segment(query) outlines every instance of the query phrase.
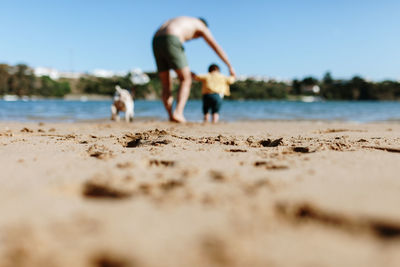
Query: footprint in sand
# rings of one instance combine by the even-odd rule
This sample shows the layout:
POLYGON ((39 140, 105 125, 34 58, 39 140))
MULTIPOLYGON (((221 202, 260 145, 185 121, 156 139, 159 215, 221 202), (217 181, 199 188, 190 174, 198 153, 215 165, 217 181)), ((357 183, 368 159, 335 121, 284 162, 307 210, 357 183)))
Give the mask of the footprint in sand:
POLYGON ((100 176, 95 176, 91 179, 84 183, 82 189, 82 194, 85 198, 104 199, 123 199, 128 198, 132 196, 134 192, 132 185, 134 184, 132 183, 133 177, 128 176, 122 179, 118 179, 112 176, 108 177, 99 175, 100 176))
POLYGON ((264 167, 265 169, 272 170, 284 170, 289 168, 288 166, 284 165, 277 165, 270 162, 264 161, 256 161, 254 164, 255 167, 264 167))
POLYGON ((276 147, 283 144, 283 138, 277 138, 279 139, 271 140, 272 139, 261 140, 257 143, 260 143, 258 144, 264 147, 276 147))
POLYGON ((160 190, 161 188, 164 192, 168 192, 174 189, 180 188, 184 186, 186 184, 181 180, 170 180, 163 182, 159 184, 160 190))
POLYGON ((229 149, 231 150, 227 150, 227 152, 239 153, 243 153, 248 151, 244 149, 229 149))
POLYGON ((175 166, 175 161, 161 160, 153 159, 149 161, 149 166, 158 166, 171 167, 175 166))
POLYGON ((329 149, 337 151, 344 151, 348 150, 352 147, 351 144, 338 142, 334 142, 336 143, 332 143, 329 147, 329 149))
POLYGON ((117 163, 116 166, 117 168, 122 169, 127 169, 135 167, 133 166, 135 165, 131 162, 126 162, 122 163, 117 163))
POLYGON ((331 133, 346 132, 367 132, 367 130, 355 129, 325 129, 327 130, 322 130, 316 131, 316 133, 323 134, 331 133))
POLYGON ((91 146, 90 146, 86 153, 88 153, 90 157, 94 157, 98 159, 104 159, 111 158, 113 155, 112 151, 102 145, 98 145, 96 144, 91 146))
POLYGON ((133 135, 129 133, 122 137, 122 140, 118 140, 124 147, 129 148, 133 148, 143 146, 160 146, 169 144, 172 142, 169 137, 168 139, 168 134, 169 133, 164 130, 160 130, 156 129, 157 130, 152 130, 140 133, 137 133, 133 135))
POLYGON ((372 149, 385 151, 395 153, 400 153, 400 148, 383 147, 375 146, 363 146, 362 148, 372 149))
POLYGON ((334 212, 320 208, 315 205, 306 202, 294 204, 283 202, 278 202, 275 207, 278 214, 295 223, 304 222, 313 222, 343 230, 353 233, 367 233, 372 234, 376 237, 385 240, 400 239, 400 221, 397 221, 389 219, 370 217, 360 216, 356 216, 352 214, 346 214, 338 212, 334 212))
POLYGON ((226 137, 222 135, 218 135, 217 137, 206 137, 200 138, 197 142, 197 143, 202 144, 212 144, 217 143, 225 145, 230 145, 235 146, 239 145, 238 139, 237 141, 235 137, 226 137))
POLYGON ((139 192, 145 195, 150 195, 152 191, 153 188, 152 185, 145 183, 143 183, 138 186, 138 188, 139 192))
POLYGON ((219 171, 211 170, 209 173, 210 176, 213 181, 220 182, 224 182, 226 179, 225 175, 221 172, 219 171))
POLYGON ((24 127, 24 128, 20 130, 20 132, 25 133, 31 133, 35 132, 31 129, 24 127))
POLYGON ((127 257, 113 253, 105 251, 101 252, 99 252, 94 255, 89 261, 89 266, 98 267, 129 267, 138 266, 138 264, 131 259, 128 259, 127 257))
POLYGON ((73 134, 67 134, 69 135, 65 135, 61 136, 62 137, 58 140, 66 140, 75 139, 77 136, 73 134))
POLYGON ((297 146, 292 148, 294 152, 301 153, 310 153, 315 151, 311 151, 309 147, 303 147, 297 146))
POLYGON ((346 132, 351 130, 347 129, 327 129, 325 130, 320 130, 315 132, 321 134, 331 133, 346 132))

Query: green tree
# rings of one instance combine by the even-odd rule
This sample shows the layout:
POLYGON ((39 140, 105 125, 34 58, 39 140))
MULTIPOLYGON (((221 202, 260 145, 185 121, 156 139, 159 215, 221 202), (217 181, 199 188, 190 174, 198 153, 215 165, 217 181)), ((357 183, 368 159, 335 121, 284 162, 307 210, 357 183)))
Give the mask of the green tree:
POLYGON ((8 86, 10 76, 9 71, 9 66, 6 64, 0 64, 0 95, 2 95, 7 94, 9 89, 9 84, 8 86))
POLYGON ((292 82, 292 84, 291 93, 295 95, 300 95, 301 93, 301 82, 299 80, 295 79, 292 82))
POLYGON ((34 91, 39 95, 47 97, 62 97, 68 93, 70 92, 70 86, 68 82, 58 82, 53 80, 49 77, 48 76, 44 76, 40 78, 40 87, 34 91))
POLYGON ((19 96, 30 95, 31 95, 34 89, 35 77, 31 68, 24 64, 20 64, 15 67, 14 68, 14 72, 11 76, 9 80, 9 86, 10 92, 15 94, 19 96))
POLYGON ((325 86, 330 86, 332 85, 334 81, 330 72, 329 71, 325 73, 323 78, 322 83, 325 86))

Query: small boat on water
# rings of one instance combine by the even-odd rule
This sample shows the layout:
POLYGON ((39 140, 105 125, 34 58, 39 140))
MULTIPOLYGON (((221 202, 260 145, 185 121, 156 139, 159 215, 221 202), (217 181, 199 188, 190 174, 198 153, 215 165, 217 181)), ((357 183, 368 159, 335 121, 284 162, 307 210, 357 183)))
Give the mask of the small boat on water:
POLYGON ((300 100, 303 102, 319 102, 323 100, 321 97, 317 96, 302 96, 300 100))
POLYGON ((8 101, 16 101, 18 100, 18 96, 16 95, 4 95, 3 98, 3 100, 8 101))

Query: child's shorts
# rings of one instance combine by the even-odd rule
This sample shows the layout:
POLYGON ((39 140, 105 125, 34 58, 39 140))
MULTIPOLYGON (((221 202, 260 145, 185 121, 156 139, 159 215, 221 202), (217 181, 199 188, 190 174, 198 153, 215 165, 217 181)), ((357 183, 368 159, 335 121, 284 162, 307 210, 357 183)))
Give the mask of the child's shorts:
POLYGON ((220 95, 216 93, 214 94, 204 94, 203 97, 203 114, 205 114, 209 113, 210 108, 212 114, 216 113, 219 113, 222 103, 222 99, 220 95))

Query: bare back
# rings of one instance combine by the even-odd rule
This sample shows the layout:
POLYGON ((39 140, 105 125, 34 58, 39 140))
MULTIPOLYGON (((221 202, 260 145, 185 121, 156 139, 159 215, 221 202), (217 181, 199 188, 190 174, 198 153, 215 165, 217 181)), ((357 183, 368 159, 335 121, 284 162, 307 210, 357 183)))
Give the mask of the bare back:
POLYGON ((167 21, 162 25, 156 33, 155 36, 166 35, 173 35, 177 36, 182 43, 195 38, 202 36, 205 31, 208 30, 204 23, 197 18, 191 17, 187 17, 181 16, 183 17, 177 17, 167 21))
POLYGON ((230 63, 226 54, 223 49, 219 45, 214 38, 211 32, 205 24, 198 18, 182 16, 171 19, 164 23, 158 30, 154 36, 170 35, 174 35, 178 37, 181 43, 197 38, 202 37, 228 67, 229 71, 232 76, 236 76, 236 75, 230 63))

